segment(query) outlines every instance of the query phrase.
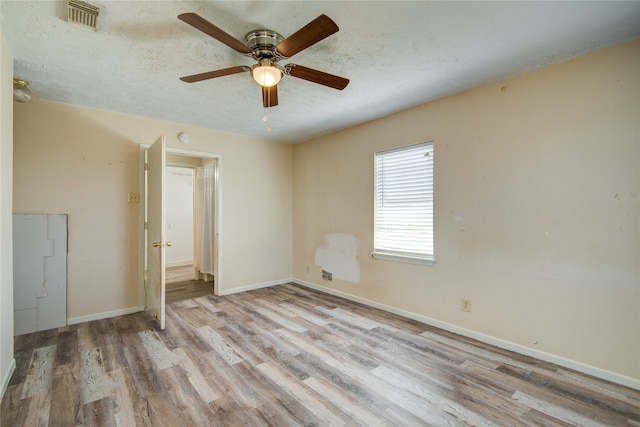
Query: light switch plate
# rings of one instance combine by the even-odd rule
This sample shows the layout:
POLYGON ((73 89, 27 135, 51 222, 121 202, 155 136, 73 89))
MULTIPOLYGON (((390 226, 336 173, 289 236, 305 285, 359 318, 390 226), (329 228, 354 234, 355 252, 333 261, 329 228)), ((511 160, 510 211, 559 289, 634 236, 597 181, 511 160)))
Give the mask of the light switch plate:
POLYGON ((139 203, 140 196, 139 192, 129 192, 128 195, 128 202, 131 203, 139 203))

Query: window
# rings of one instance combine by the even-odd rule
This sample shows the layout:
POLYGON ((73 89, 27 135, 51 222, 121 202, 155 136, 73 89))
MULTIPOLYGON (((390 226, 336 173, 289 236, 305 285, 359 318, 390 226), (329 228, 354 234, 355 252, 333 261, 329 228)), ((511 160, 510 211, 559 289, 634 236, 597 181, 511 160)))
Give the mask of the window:
POLYGON ((433 176, 434 154, 433 141, 377 152, 375 156, 375 177, 374 250, 373 257, 379 259, 387 259, 431 265, 434 263, 433 214, 433 176))

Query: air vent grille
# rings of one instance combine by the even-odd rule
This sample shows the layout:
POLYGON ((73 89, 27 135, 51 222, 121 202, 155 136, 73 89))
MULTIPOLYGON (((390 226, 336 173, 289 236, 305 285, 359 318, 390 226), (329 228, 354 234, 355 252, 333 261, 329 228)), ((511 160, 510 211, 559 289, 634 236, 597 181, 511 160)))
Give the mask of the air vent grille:
POLYGON ((96 31, 97 29, 99 13, 100 13, 100 8, 96 6, 86 2, 78 0, 68 0, 68 22, 88 27, 96 31))

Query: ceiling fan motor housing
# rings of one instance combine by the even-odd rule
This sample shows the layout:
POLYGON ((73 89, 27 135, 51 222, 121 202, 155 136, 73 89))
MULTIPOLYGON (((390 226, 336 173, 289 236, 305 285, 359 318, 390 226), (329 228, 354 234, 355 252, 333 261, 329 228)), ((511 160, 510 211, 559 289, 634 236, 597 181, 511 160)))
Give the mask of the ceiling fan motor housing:
POLYGON ((262 59, 269 59, 274 61, 274 62, 285 58, 276 54, 275 47, 285 39, 278 33, 274 31, 265 29, 259 29, 249 32, 245 37, 246 45, 253 50, 253 54, 251 56, 258 61, 262 59))

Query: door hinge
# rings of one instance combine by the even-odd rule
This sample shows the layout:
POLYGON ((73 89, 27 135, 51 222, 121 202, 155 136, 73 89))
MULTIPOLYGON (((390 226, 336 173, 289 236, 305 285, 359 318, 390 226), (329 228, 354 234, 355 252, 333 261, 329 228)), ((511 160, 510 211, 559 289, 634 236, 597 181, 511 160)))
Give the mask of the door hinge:
POLYGON ((144 170, 147 171, 148 171, 149 167, 149 163, 147 162, 148 163, 144 163, 144 170))
POLYGON ((144 222, 144 230, 147 230, 148 228, 148 222, 144 222))

